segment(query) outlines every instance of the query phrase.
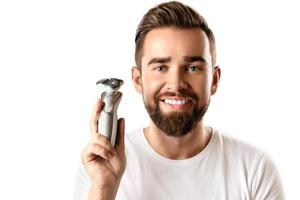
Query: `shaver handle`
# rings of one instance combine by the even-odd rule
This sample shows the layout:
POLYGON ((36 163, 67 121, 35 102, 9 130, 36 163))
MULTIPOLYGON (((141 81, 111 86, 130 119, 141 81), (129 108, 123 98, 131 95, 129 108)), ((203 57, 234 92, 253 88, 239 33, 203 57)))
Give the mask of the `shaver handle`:
POLYGON ((116 137, 117 115, 116 117, 116 114, 104 112, 102 112, 99 120, 98 125, 99 133, 100 133, 106 137, 110 142, 112 145, 113 146, 114 146, 116 137))
POLYGON ((115 93, 111 95, 106 95, 108 94, 104 92, 101 96, 101 98, 104 103, 104 107, 100 115, 100 117, 98 123, 98 132, 105 136, 110 142, 114 147, 115 143, 117 131, 117 119, 118 121, 117 113, 117 109, 121 99, 122 93, 120 92, 115 92, 115 93))

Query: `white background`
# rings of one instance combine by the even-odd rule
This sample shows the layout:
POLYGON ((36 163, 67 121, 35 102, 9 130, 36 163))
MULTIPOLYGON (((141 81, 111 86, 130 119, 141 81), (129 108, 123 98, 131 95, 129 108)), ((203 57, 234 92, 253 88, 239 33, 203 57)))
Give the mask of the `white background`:
MULTIPOLYGON (((80 152, 88 140, 88 123, 92 107, 98 94, 94 83, 101 77, 120 77, 126 81, 122 89, 124 96, 119 108, 119 116, 126 117, 126 130, 128 131, 146 124, 148 119, 140 96, 134 91, 130 78, 130 70, 134 63, 134 38, 136 28, 144 13, 160 1, 82 1, 76 0, 29 1, 2 0, 0 4, 0 166, 0 199, 71 199, 75 173, 80 159, 80 152)), ((299 78, 299 20, 300 16, 296 1, 288 0, 275 1, 249 0, 222 1, 212 0, 198 1, 183 1, 198 11, 205 17, 216 36, 218 55, 217 63, 222 69, 221 83, 217 94, 213 97, 206 119, 207 124, 221 129, 234 136, 257 146, 265 151, 272 157, 280 172, 283 182, 287 199, 298 199, 298 183, 300 176, 299 154, 300 150, 299 138, 299 78)))

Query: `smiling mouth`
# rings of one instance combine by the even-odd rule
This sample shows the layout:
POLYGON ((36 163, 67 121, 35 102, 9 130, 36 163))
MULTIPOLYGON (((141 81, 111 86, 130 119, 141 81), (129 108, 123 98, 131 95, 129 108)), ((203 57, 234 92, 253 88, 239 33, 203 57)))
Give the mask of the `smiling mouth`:
POLYGON ((183 97, 165 97, 163 98, 159 101, 163 101, 162 102, 171 106, 181 107, 186 105, 192 102, 193 101, 189 98, 183 97))
POLYGON ((161 100, 165 103, 171 105, 183 105, 188 103, 192 100, 183 99, 185 100, 177 99, 163 99, 165 100, 161 100))

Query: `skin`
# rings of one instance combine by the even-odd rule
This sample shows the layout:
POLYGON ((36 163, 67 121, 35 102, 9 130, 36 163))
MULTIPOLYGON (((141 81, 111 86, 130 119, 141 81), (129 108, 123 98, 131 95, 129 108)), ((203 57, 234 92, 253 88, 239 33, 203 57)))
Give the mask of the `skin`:
MULTIPOLYGON (((188 90, 196 94, 199 98, 198 105, 205 105, 217 89, 221 72, 218 66, 212 66, 209 48, 209 42, 203 31, 197 28, 189 29, 181 29, 174 27, 152 29, 146 36, 144 43, 141 69, 134 67, 132 69, 132 80, 137 92, 141 94, 146 104, 154 105, 154 96, 157 94, 163 94, 167 92, 175 93, 175 96, 161 96, 162 99, 169 98, 180 100, 189 98, 179 97, 179 91, 183 89, 188 90), (164 61, 160 60, 148 65, 151 60, 160 57, 167 57, 170 59, 164 61), (197 56, 201 58, 200 60, 186 60, 185 56, 197 56)), ((125 123, 123 118, 118 121, 117 139, 115 148, 113 148, 105 137, 100 134, 97 129, 97 121, 100 117, 103 106, 103 102, 98 99, 92 113, 90 125, 91 138, 89 142, 82 152, 81 157, 87 172, 91 179, 91 186, 89 194, 89 200, 101 199, 104 200, 115 199, 116 194, 123 174, 126 166, 124 138, 124 129, 125 123)), ((180 137, 173 137, 167 136, 159 130, 153 122, 143 130, 147 140, 154 150, 166 158, 175 159, 184 159, 189 158, 200 152, 207 144, 211 135, 211 130, 203 125, 201 120, 192 131, 184 136, 180 137)), ((163 113, 167 115, 172 112, 191 112, 194 101, 186 104, 178 106, 172 106, 160 101, 159 105, 163 113)))
POLYGON ((114 148, 107 139, 98 132, 97 127, 97 122, 101 114, 103 107, 104 103, 99 99, 98 99, 93 109, 90 122, 90 140, 82 152, 81 155, 82 162, 91 180, 91 187, 89 193, 88 199, 91 200, 114 200, 123 174, 125 170, 126 164, 125 151, 124 138, 125 122, 123 118, 118 120, 117 136, 115 146, 114 148))
MULTIPOLYGON (((154 105, 154 94, 163 94, 166 92, 173 92, 177 94, 183 89, 194 92, 199 98, 199 105, 203 105, 208 102, 211 96, 214 95, 217 89, 221 72, 219 66, 212 66, 212 61, 209 49, 209 42, 204 32, 200 28, 182 29, 175 27, 168 27, 151 30, 146 36, 144 42, 143 55, 141 61, 141 69, 134 67, 132 69, 132 78, 136 91, 142 95, 146 104, 154 105), (203 59, 198 60, 184 60, 185 56, 198 56, 203 59), (161 57, 170 58, 167 60, 159 60, 150 64, 151 59, 161 57)), ((182 137, 170 137, 161 132, 153 122, 149 126, 144 129, 144 133, 147 140, 154 150, 164 157, 172 159, 184 159, 192 157, 201 151, 207 144, 211 134, 211 130, 203 125, 203 121, 200 121, 194 130, 182 137)), ((164 114, 172 112, 191 112, 191 103, 181 106, 171 106, 160 100, 159 105, 164 114)), ((171 97, 165 96, 161 99, 170 98, 179 100, 185 99, 176 95, 171 97)))

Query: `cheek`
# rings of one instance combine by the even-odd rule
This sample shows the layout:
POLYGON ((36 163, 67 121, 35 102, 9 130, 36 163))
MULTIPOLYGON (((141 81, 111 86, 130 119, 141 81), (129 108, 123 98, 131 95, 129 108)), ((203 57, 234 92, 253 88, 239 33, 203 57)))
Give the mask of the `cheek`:
POLYGON ((198 100, 203 101, 207 101, 210 96, 210 92, 211 78, 210 80, 209 76, 205 76, 201 77, 197 77, 199 78, 193 80, 193 83, 191 83, 191 87, 192 86, 194 91, 200 99, 198 100))
POLYGON ((162 80, 157 78, 157 77, 152 76, 144 74, 146 75, 142 76, 143 90, 144 101, 148 102, 149 101, 153 101, 154 95, 158 93, 160 89, 162 84, 162 80))

